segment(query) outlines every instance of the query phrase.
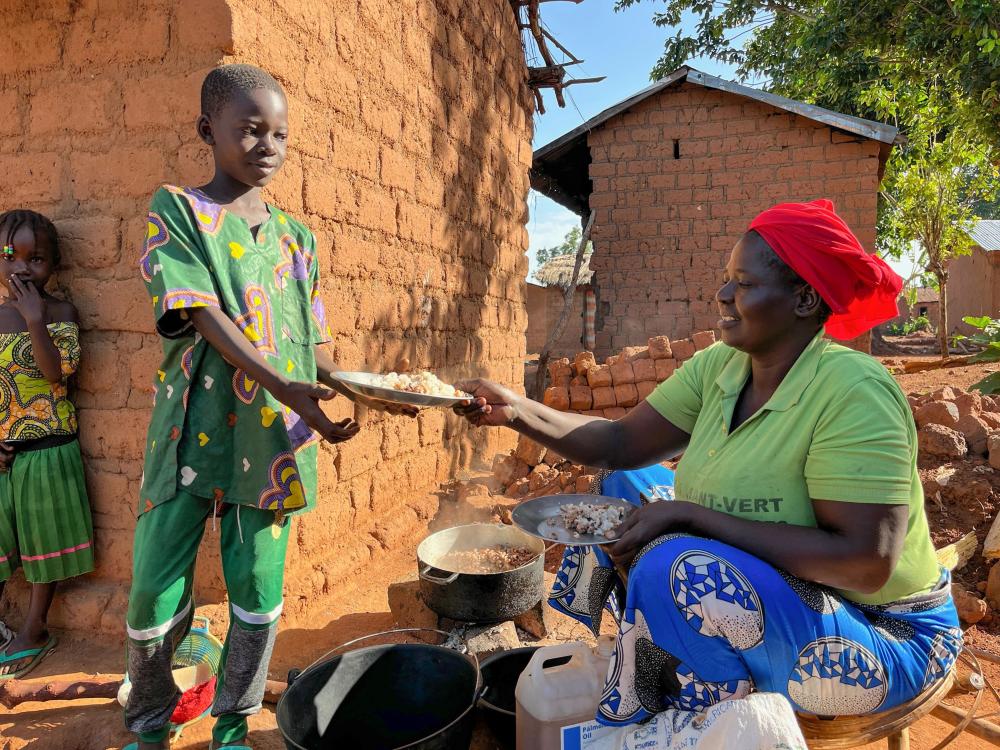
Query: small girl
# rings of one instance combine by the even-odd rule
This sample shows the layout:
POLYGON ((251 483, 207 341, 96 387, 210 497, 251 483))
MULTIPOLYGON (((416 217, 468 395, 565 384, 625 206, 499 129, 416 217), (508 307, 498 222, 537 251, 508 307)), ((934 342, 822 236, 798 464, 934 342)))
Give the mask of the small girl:
POLYGON ((58 581, 93 571, 92 520, 85 484, 74 408, 67 396, 67 379, 76 371, 80 355, 78 316, 73 304, 49 295, 45 287, 59 263, 58 237, 50 219, 32 211, 18 210, 0 214, 0 281, 9 295, 0 305, 0 477, 0 591, 19 564, 31 586, 30 604, 20 632, 15 635, 0 621, 0 680, 24 677, 56 646, 56 639, 48 633, 46 619, 58 581))

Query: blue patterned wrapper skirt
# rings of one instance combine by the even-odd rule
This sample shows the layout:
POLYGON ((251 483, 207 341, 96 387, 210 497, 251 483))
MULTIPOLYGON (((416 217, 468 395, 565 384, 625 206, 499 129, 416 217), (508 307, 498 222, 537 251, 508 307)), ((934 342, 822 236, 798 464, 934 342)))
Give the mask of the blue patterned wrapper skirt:
MULTIPOLYGON (((962 633, 950 594, 950 578, 945 571, 934 591, 881 606, 861 605, 845 599, 834 590, 796 578, 729 544, 676 533, 658 538, 645 547, 631 564, 627 592, 618 580, 608 556, 598 548, 568 548, 549 599, 550 605, 598 631, 603 611, 610 611, 619 623, 619 637, 596 718, 606 725, 622 725, 641 721, 669 708, 700 710, 726 699, 743 697, 755 690, 784 694, 798 711, 825 716, 866 714, 890 709, 910 700, 948 672, 962 647, 962 633)), ((660 466, 635 472, 618 472, 601 478, 600 493, 639 502, 639 493, 658 499, 672 499, 672 473, 660 466)))

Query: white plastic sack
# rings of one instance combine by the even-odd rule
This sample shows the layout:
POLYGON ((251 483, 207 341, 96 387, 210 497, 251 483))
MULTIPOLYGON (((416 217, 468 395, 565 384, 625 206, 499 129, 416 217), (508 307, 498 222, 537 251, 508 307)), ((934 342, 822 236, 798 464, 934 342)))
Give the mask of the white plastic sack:
POLYGON ((671 709, 658 714, 642 725, 610 728, 593 723, 564 728, 560 750, 736 750, 808 750, 790 704, 784 696, 773 693, 752 693, 746 698, 727 700, 700 712, 671 709))

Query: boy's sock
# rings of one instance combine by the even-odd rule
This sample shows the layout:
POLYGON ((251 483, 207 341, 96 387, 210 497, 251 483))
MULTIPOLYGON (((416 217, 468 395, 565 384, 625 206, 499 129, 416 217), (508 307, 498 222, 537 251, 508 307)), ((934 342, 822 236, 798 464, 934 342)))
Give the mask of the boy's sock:
POLYGON ((248 735, 248 726, 246 717, 238 714, 223 714, 218 717, 212 732, 213 741, 216 746, 231 744, 242 740, 248 735))

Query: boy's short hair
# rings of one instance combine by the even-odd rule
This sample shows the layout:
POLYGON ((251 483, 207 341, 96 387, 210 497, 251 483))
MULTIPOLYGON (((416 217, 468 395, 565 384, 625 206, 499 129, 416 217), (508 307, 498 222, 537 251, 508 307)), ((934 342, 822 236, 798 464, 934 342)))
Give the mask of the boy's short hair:
POLYGON ((26 209, 16 209, 0 214, 0 245, 12 244, 14 236, 24 226, 29 227, 36 237, 36 242, 39 235, 44 236, 48 241, 54 267, 58 266, 61 258, 57 231, 50 219, 40 213, 26 209))
POLYGON ((266 71, 258 67, 246 64, 232 64, 218 67, 209 72, 204 80, 201 90, 201 106, 202 114, 212 116, 216 114, 238 94, 247 93, 259 89, 266 89, 278 93, 284 98, 285 94, 280 84, 266 71))

